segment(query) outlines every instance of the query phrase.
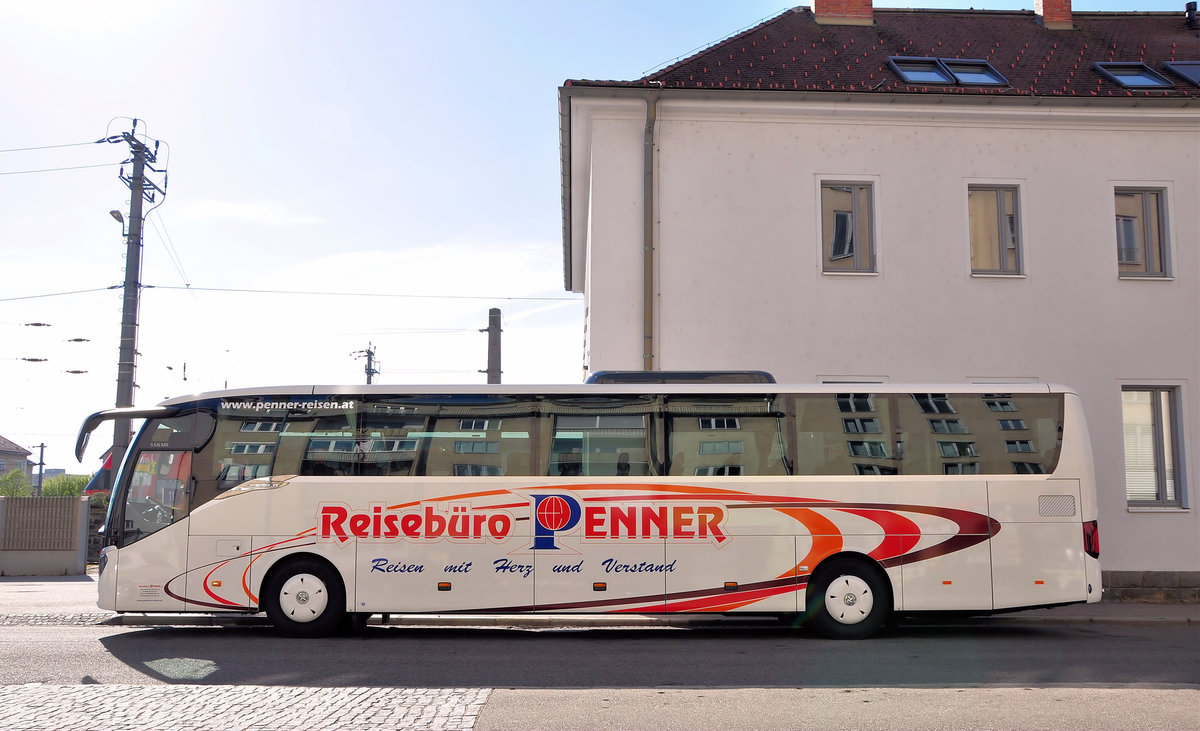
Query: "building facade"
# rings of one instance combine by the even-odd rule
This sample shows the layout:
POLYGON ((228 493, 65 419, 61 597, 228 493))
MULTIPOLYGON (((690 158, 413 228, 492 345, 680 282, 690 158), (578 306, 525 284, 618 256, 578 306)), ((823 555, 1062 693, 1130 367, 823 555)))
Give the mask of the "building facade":
POLYGON ((27 475, 30 475, 30 465, 28 458, 32 453, 19 445, 5 438, 0 435, 0 477, 10 472, 19 471, 27 475))
POLYGON ((1200 553, 1200 519, 1195 511, 1200 370, 1200 44, 1194 12, 1164 13, 1073 13, 1068 3, 1040 4, 1036 12, 874 10, 867 1, 795 8, 641 80, 567 82, 561 89, 565 287, 585 295, 585 369, 764 369, 789 382, 969 382, 974 383, 1059 382, 1077 389, 1086 405, 1097 470, 1105 567, 1110 582, 1194 589, 1200 553))

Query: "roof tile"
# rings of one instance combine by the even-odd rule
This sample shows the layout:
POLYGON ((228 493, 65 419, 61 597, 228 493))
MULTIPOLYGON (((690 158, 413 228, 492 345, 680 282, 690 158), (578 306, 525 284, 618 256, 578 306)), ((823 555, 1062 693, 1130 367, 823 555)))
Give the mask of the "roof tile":
POLYGON ((874 25, 820 25, 808 8, 800 7, 783 13, 755 27, 635 81, 568 81, 567 85, 639 87, 662 84, 663 88, 704 89, 799 90, 822 92, 883 92, 895 94, 1002 94, 1011 96, 1186 98, 1200 97, 1200 87, 1165 72, 1164 62, 1200 59, 1200 38, 1181 13, 1106 12, 1073 14, 1074 30, 1048 30, 1031 11, 958 11, 874 9, 874 25), (986 60, 1009 81, 1007 86, 913 84, 905 83, 887 64, 895 56, 986 60), (1094 62, 1139 61, 1173 80, 1173 87, 1129 90, 1101 75, 1093 66, 1094 62))

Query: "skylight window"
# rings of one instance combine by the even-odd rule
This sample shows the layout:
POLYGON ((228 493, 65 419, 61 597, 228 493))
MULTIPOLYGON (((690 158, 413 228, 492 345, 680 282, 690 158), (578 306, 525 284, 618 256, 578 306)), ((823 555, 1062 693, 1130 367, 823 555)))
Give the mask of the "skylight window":
POLYGON ((1168 71, 1196 86, 1200 86, 1200 61, 1176 61, 1163 64, 1168 71))
POLYGON ((1125 88, 1138 89, 1172 87, 1172 82, 1143 63, 1137 62, 1096 62, 1095 67, 1100 73, 1110 80, 1125 88))
POLYGON ((905 57, 891 57, 888 64, 903 81, 912 84, 963 85, 970 86, 1001 86, 1009 84, 1007 79, 993 68, 986 60, 968 59, 952 59, 905 57))
POLYGON ((1007 85, 1007 79, 1000 74, 986 61, 962 60, 944 60, 944 64, 954 75, 959 84, 968 85, 1007 85))
POLYGON ((935 59, 907 58, 889 58, 889 64, 904 82, 911 83, 955 84, 952 75, 935 59))

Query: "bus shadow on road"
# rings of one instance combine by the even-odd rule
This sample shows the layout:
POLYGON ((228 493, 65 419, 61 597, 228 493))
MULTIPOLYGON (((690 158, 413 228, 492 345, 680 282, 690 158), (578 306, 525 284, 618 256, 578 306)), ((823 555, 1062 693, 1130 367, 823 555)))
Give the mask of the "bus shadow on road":
POLYGON ((949 686, 1022 683, 1027 685, 1134 681, 1101 676, 1112 669, 1096 668, 1081 643, 1093 641, 1092 633, 1069 627, 968 624, 903 624, 866 641, 825 640, 802 628, 582 628, 558 629, 370 626, 359 635, 316 639, 285 639, 267 627, 165 627, 117 632, 100 640, 113 657, 157 682, 315 687, 477 687, 564 688, 949 686))

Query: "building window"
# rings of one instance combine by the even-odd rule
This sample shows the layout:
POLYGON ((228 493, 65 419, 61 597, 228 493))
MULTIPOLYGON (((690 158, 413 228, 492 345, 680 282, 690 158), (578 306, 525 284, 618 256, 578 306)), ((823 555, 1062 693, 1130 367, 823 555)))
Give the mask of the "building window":
POLYGON ((459 426, 460 430, 465 431, 471 431, 475 432, 492 430, 500 428, 500 420, 478 419, 461 419, 459 426))
POLYGON ((276 445, 273 443, 232 443, 229 450, 233 454, 274 454, 276 445))
POLYGON ((897 468, 891 467, 886 467, 869 464, 858 464, 854 464, 855 474, 862 476, 874 476, 895 475, 899 474, 897 468))
POLYGON ((927 83, 949 85, 954 83, 954 79, 947 69, 934 58, 914 58, 894 57, 889 59, 889 65, 905 83, 918 84, 927 83))
POLYGON ((1137 62, 1097 62, 1093 65, 1101 74, 1109 80, 1125 88, 1142 89, 1149 88, 1170 87, 1175 86, 1172 82, 1143 63, 1137 62))
POLYGON ((1029 429, 1023 419, 1002 419, 997 421, 999 421, 1000 429, 1006 431, 1020 431, 1029 429))
POLYGON ((877 434, 881 433, 881 428, 878 419, 874 418, 842 418, 844 432, 848 434, 877 434))
POLYGON ((839 411, 843 413, 870 412, 874 411, 872 394, 854 393, 840 393, 836 395, 839 411))
POLYGON ((961 85, 980 86, 1007 86, 1009 81, 987 61, 980 59, 962 59, 919 57, 890 57, 888 62, 891 69, 905 82, 911 84, 961 85))
POLYGON ((1010 453, 1032 453, 1036 451, 1033 444, 1032 440, 1006 440, 1006 451, 1010 453))
POLYGON ((456 454, 499 454, 499 443, 494 441, 454 441, 454 450, 456 454))
POLYGON ((852 440, 848 442, 850 454, 857 457, 887 458, 888 456, 885 443, 881 441, 866 441, 852 440))
POLYGON ((951 404, 946 393, 930 393, 928 394, 913 394, 913 397, 923 412, 931 414, 952 414, 957 413, 951 404))
POLYGON ((929 422, 933 433, 946 434, 964 434, 968 433, 966 426, 958 419, 930 419, 929 422))
POLYGON ((460 464, 453 465, 453 472, 455 476, 500 476, 503 474, 500 466, 473 464, 460 464))
POLYGON ((948 475, 978 474, 978 462, 964 462, 962 463, 947 463, 943 464, 943 474, 948 475))
POLYGON ((739 420, 735 417, 700 417, 698 420, 698 425, 701 430, 735 430, 740 429, 739 420))
POLYGON ((986 406, 989 410, 996 412, 1008 412, 1017 410, 1014 402, 1010 394, 984 394, 983 399, 986 406))
POLYGON ((723 465, 717 466, 696 467, 694 474, 696 476, 741 476, 743 473, 741 465, 723 465))
POLYGON ((985 60, 974 60, 942 59, 943 63, 953 76, 959 85, 992 85, 1001 86, 1008 85, 1008 80, 985 60))
POLYGON ((1130 505, 1164 506, 1181 506, 1182 482, 1178 409, 1178 388, 1134 388, 1122 389, 1122 416, 1124 439, 1126 495, 1130 505))
POLYGON ((1013 462, 1013 469, 1015 474, 1045 474, 1045 468, 1041 463, 1033 462, 1013 462))
POLYGON ((1169 263, 1166 256, 1166 230, 1165 191, 1158 189, 1125 189, 1117 188, 1115 194, 1117 253, 1120 274, 1124 276, 1169 276, 1169 263))
POLYGON ((1164 64, 1165 68, 1172 73, 1196 86, 1200 86, 1200 61, 1173 61, 1164 64))
POLYGON ((744 442, 740 441, 707 441, 699 443, 699 454, 744 454, 744 442))
POLYGON ((1019 240, 1019 225, 1017 205, 1017 188, 1000 186, 968 186, 968 197, 971 258, 972 272, 980 274, 1022 274, 1022 261, 1019 240))
POLYGON ((939 441, 938 446, 939 452, 942 458, 973 457, 979 456, 974 442, 939 441))
POLYGON ((872 185, 864 183, 822 183, 821 190, 823 264, 824 272, 875 272, 872 217, 872 185))

